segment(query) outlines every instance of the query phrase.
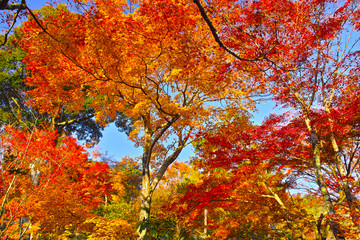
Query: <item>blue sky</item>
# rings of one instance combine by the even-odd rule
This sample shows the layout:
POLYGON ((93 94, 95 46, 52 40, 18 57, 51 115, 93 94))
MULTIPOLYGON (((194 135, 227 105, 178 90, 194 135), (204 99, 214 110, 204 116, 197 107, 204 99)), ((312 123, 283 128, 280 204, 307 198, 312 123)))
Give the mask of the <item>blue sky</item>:
POLYGON ((34 10, 40 8, 46 4, 47 3, 51 1, 47 0, 27 0, 26 2, 28 6, 31 10, 34 10))

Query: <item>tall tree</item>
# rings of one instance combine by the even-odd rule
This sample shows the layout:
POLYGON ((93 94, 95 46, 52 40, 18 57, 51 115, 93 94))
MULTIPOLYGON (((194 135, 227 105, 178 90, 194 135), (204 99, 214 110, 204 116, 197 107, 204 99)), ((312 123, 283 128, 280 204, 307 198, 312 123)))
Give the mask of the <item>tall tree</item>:
MULTIPOLYGON (((30 94, 33 98, 33 105, 55 117, 59 116, 61 109, 78 112, 83 110, 87 97, 92 100, 85 104, 94 109, 96 121, 104 125, 112 121, 119 112, 135 120, 129 138, 143 148, 142 163, 142 180, 140 222, 149 220, 152 194, 169 166, 173 163, 192 138, 192 133, 198 126, 211 125, 224 111, 214 111, 220 108, 208 103, 214 101, 223 101, 228 109, 244 108, 245 99, 250 92, 257 91, 257 87, 250 89, 243 83, 244 78, 227 67, 227 58, 222 51, 217 51, 200 21, 194 5, 189 5, 187 1, 135 1, 136 5, 127 5, 123 1, 96 1, 82 14, 73 14, 68 11, 62 11, 56 18, 52 17, 38 20, 44 28, 39 28, 34 20, 26 21, 23 31, 24 36, 23 47, 26 51, 26 65, 32 74, 26 79, 26 83, 35 88, 30 94), (237 78, 236 84, 230 80, 237 78)), ((146 229, 139 229, 140 240, 145 237, 146 229)))
MULTIPOLYGON (((249 1, 213 1, 208 4, 204 4, 200 1, 194 0, 203 18, 209 27, 213 36, 220 46, 235 57, 232 66, 240 71, 246 70, 243 65, 246 60, 257 60, 256 65, 259 71, 263 72, 263 77, 256 75, 256 81, 262 81, 270 87, 269 91, 280 106, 293 108, 307 129, 306 135, 312 146, 312 170, 329 216, 336 214, 336 202, 331 196, 331 187, 325 177, 327 166, 335 179, 340 179, 338 190, 341 196, 345 196, 348 205, 352 210, 358 207, 353 186, 349 180, 353 167, 357 165, 351 155, 342 153, 346 148, 343 141, 343 136, 357 131, 357 116, 351 112, 356 112, 357 97, 349 98, 349 95, 357 94, 358 76, 359 9, 358 1, 333 1, 327 0, 315 1, 283 1, 271 0, 249 1), (345 118, 348 122, 343 126, 345 118)), ((333 219, 330 224, 333 233, 338 240, 345 237, 337 221, 333 219)), ((353 140, 350 149, 356 149, 356 144, 353 140)))

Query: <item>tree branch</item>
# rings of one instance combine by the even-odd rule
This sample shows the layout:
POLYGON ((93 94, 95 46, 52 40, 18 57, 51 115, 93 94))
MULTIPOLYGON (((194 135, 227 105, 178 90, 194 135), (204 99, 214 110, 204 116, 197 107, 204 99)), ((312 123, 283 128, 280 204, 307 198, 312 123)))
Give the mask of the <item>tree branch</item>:
POLYGON ((0 3, 0 10, 25 10, 27 7, 25 0, 22 0, 21 4, 14 3, 10 4, 9 3, 8 4, 9 0, 1 0, 0 3))
POLYGON ((219 37, 217 31, 211 21, 207 15, 205 10, 201 4, 199 0, 193 0, 193 1, 197 6, 203 19, 204 19, 210 29, 211 32, 215 40, 221 48, 222 48, 237 59, 243 61, 256 61, 265 59, 265 57, 264 56, 259 58, 249 59, 240 57, 240 56, 223 44, 223 43, 219 37))

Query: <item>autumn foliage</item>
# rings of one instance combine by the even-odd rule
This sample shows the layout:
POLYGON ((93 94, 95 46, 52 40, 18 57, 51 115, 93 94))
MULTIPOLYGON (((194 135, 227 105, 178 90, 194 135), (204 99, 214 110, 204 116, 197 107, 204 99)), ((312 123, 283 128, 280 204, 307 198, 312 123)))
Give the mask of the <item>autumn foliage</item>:
POLYGON ((104 202, 104 197, 111 189, 109 177, 109 167, 105 164, 89 161, 88 156, 83 147, 78 145, 74 138, 68 137, 61 138, 54 132, 47 132, 38 130, 28 133, 7 127, 6 133, 1 140, 3 149, 2 180, 2 222, 6 227, 2 231, 2 236, 14 237, 14 231, 23 234, 18 225, 13 223, 17 221, 23 222, 24 236, 42 231, 44 236, 68 229, 72 231, 77 231, 84 228, 84 221, 92 216, 92 211, 100 204, 104 202))
POLYGON ((1 97, 1 152, 0 237, 42 239, 199 239, 357 239, 360 233, 359 176, 359 124, 360 120, 359 69, 360 12, 358 0, 258 0, 240 1, 162 0, 148 1, 84 0, 80 1, 65 1, 70 5, 46 6, 30 14, 11 40, 11 45, 3 46, 1 54, 4 93, 1 97), (114 163, 96 155, 93 159, 71 134, 76 132, 81 140, 95 143, 101 135, 100 130, 114 121, 144 153, 137 158, 126 157, 114 163), (278 107, 277 113, 268 115, 262 123, 251 123, 251 113, 257 101, 271 101, 278 107), (188 164, 179 159, 184 149, 192 144, 195 155, 188 164))

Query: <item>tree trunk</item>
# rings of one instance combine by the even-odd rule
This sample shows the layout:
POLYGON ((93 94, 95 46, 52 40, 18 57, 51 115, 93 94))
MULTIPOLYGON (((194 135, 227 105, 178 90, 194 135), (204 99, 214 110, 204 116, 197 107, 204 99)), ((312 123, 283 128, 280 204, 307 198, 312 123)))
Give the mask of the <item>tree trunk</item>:
POLYGON ((206 238, 208 234, 208 210, 206 207, 204 210, 204 231, 203 235, 204 233, 204 238, 206 238))
MULTIPOLYGON (((141 205, 139 222, 140 224, 138 230, 139 240, 140 240, 144 239, 147 232, 147 228, 146 224, 148 223, 150 216, 151 199, 150 182, 150 178, 149 174, 144 174, 142 177, 142 186, 140 198, 141 198, 141 205)), ((145 171, 145 173, 147 172, 149 171, 145 171)))
POLYGON ((150 122, 150 114, 144 116, 144 146, 142 160, 142 165, 143 169, 142 174, 142 183, 140 197, 141 203, 140 210, 139 223, 138 232, 139 240, 143 240, 145 238, 148 229, 147 224, 150 218, 151 196, 152 194, 150 180, 150 170, 151 148, 151 132, 149 128, 150 122))
POLYGON ((179 138, 177 147, 172 154, 166 157, 160 165, 159 169, 155 172, 152 181, 150 178, 150 164, 152 152, 153 148, 156 143, 170 126, 174 122, 178 119, 178 115, 169 123, 162 127, 162 130, 153 136, 154 132, 151 131, 150 127, 150 113, 147 114, 143 116, 144 124, 144 147, 142 159, 142 165, 143 169, 142 176, 142 187, 140 196, 141 202, 141 207, 140 212, 138 232, 139 240, 143 240, 147 234, 150 217, 151 201, 152 195, 158 184, 168 168, 177 158, 181 152, 185 145, 185 143, 188 139, 190 137, 191 129, 190 129, 183 139, 181 134, 178 135, 179 138))
MULTIPOLYGON (((327 187, 321 170, 321 163, 320 144, 319 140, 318 135, 314 129, 310 126, 310 120, 306 118, 306 122, 308 126, 311 130, 311 140, 313 151, 313 163, 315 174, 316 182, 320 189, 321 194, 325 203, 325 207, 328 215, 332 215, 336 213, 327 187)), ((332 220, 330 220, 330 226, 333 233, 336 239, 344 239, 341 235, 341 231, 338 223, 332 220)))
MULTIPOLYGON (((357 210, 355 209, 360 210, 360 207, 356 204, 355 199, 355 197, 351 190, 350 185, 347 179, 348 175, 344 168, 346 168, 341 160, 340 153, 340 149, 335 138, 334 129, 334 120, 331 118, 328 119, 330 125, 331 131, 332 131, 330 137, 331 144, 334 151, 338 173, 340 175, 340 179, 341 179, 339 183, 340 189, 340 191, 342 191, 346 198, 346 200, 349 206, 350 212, 354 213, 357 210)), ((324 102, 325 110, 329 115, 331 114, 330 107, 330 102, 328 103, 324 102)), ((359 216, 356 214, 352 215, 352 219, 354 223, 358 221, 359 216)))

